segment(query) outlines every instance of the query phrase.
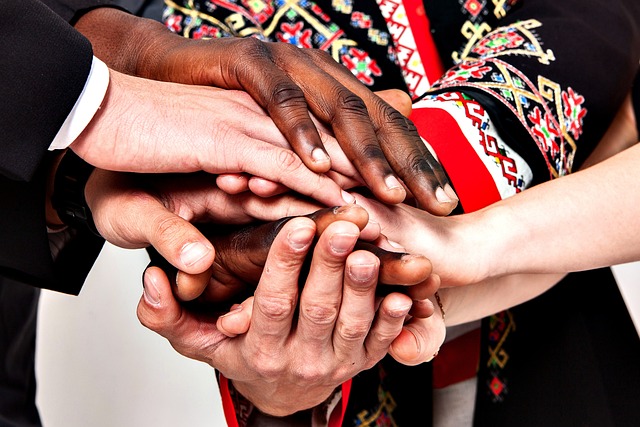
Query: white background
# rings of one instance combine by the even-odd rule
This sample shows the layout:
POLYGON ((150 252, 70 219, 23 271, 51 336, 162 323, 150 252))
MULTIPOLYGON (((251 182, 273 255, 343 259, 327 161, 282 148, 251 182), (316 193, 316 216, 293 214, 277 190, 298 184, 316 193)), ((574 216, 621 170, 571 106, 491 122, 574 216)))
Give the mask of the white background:
MULTIPOLYGON (((107 244, 91 273, 80 295, 76 297, 45 291, 41 297, 37 350, 38 402, 45 427, 203 427, 225 426, 213 369, 203 363, 190 360, 178 354, 164 339, 140 325, 136 316, 136 306, 142 293, 141 274, 149 259, 145 252, 120 249, 107 244)), ((627 304, 631 307, 636 326, 640 331, 640 264, 634 263, 614 268, 627 304)))

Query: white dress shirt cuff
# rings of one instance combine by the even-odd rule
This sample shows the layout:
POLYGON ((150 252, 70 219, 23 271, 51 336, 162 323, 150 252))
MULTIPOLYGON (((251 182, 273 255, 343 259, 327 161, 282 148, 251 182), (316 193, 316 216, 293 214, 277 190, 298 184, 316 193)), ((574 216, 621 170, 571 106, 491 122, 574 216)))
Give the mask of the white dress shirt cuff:
POLYGON ((72 110, 68 116, 49 147, 49 150, 64 149, 68 147, 81 133, 89 123, 99 108, 105 96, 109 83, 109 70, 105 63, 94 56, 90 72, 84 87, 72 110))

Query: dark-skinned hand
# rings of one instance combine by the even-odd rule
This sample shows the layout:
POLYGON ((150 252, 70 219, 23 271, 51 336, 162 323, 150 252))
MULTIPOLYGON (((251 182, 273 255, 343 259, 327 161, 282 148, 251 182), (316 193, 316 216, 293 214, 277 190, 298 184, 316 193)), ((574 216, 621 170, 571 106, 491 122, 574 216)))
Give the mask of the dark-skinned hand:
POLYGON ((457 206, 457 199, 441 166, 425 146, 411 121, 369 90, 348 70, 321 50, 303 49, 284 43, 269 43, 250 38, 230 38, 206 40, 187 39, 172 33, 159 22, 142 19, 113 8, 99 8, 86 12, 74 26, 92 42, 94 53, 114 70, 151 79, 246 91, 268 113, 293 149, 308 168, 317 172, 329 172, 332 162, 324 147, 312 116, 331 129, 344 153, 377 199, 389 203, 399 203, 405 199, 406 187, 425 210, 438 215, 447 215, 457 206))
MULTIPOLYGON (((209 239, 216 249, 216 255, 214 263, 210 270, 195 275, 179 272, 164 260, 154 250, 150 248, 151 265, 161 266, 172 280, 176 294, 188 301, 198 298, 196 305, 213 302, 220 310, 220 302, 238 303, 252 294, 262 275, 267 256, 275 238, 291 217, 276 221, 239 227, 232 227, 219 224, 213 224, 209 226, 199 226, 199 230, 209 239), (187 290, 196 291, 205 287, 204 294, 189 294, 187 290)), ((386 245, 387 249, 391 248, 377 231, 372 230, 365 234, 369 241, 358 239, 351 250, 365 250, 380 258, 380 268, 376 293, 380 296, 393 292, 401 292, 409 295, 417 302, 410 313, 417 317, 430 317, 433 312, 433 305, 427 298, 431 297, 439 285, 439 279, 432 274, 430 261, 423 256, 388 250, 380 246, 386 245)), ((368 213, 357 205, 346 205, 339 207, 322 209, 305 216, 315 222, 318 237, 329 225, 338 221, 347 221, 356 225, 360 231, 368 225, 368 213)), ((303 286, 310 263, 309 257, 299 281, 303 286)), ((205 309, 211 309, 208 304, 204 304, 205 309)))

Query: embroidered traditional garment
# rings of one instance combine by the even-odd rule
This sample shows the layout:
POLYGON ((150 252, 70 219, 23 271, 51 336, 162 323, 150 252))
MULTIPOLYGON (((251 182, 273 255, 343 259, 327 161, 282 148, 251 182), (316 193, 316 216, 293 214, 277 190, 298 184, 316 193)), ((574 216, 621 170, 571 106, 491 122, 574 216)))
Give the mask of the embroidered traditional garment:
MULTIPOLYGON (((595 147, 630 88, 640 60, 640 6, 637 0, 574 0, 558 1, 478 0, 167 0, 163 21, 173 31, 190 38, 250 37, 293 44, 301 48, 315 48, 327 51, 372 90, 403 88, 415 100, 412 118, 422 138, 433 147, 448 174, 465 211, 473 211, 536 184, 570 173, 578 167, 595 147)), ((430 425, 429 386, 417 395, 407 388, 407 378, 427 385, 432 383, 431 363, 407 368, 388 358, 343 386, 343 404, 333 408, 332 425, 380 426, 415 425, 430 425)), ((516 386, 506 376, 511 359, 510 336, 521 332, 518 319, 509 310, 484 320, 480 369, 479 408, 488 397, 492 404, 505 405, 516 386)), ((229 425, 247 423, 252 408, 221 379, 229 425)), ((555 425, 547 419, 536 418, 529 420, 502 420, 508 425, 555 425)))

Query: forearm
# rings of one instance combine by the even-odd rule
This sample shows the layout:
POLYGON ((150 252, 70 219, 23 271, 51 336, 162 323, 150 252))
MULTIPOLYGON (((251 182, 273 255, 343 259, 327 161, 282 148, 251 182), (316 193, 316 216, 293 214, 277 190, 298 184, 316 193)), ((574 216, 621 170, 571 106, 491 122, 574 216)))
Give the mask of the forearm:
POLYGON ((540 295, 558 283, 565 275, 561 273, 552 273, 548 274, 514 274, 491 279, 473 285, 451 288, 440 289, 439 293, 446 315, 446 326, 453 326, 478 320, 532 299, 540 295))
POLYGON ((502 255, 496 261, 495 271, 501 274, 566 272, 589 269, 633 261, 640 259, 640 218, 637 212, 637 201, 640 196, 638 162, 640 158, 640 146, 636 145, 619 154, 594 166, 557 180, 539 185, 513 197, 487 207, 479 212, 465 216, 465 220, 471 223, 477 220, 484 225, 480 230, 494 229, 496 234, 490 238, 495 244, 508 247, 491 249, 502 255), (549 220, 551 214, 554 220, 549 220))

